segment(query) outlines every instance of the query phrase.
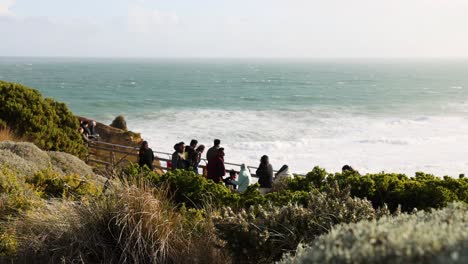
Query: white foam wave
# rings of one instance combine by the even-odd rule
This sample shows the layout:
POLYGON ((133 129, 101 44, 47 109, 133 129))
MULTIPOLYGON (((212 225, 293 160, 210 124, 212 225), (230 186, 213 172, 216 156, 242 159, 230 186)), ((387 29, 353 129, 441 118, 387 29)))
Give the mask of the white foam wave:
POLYGON ((296 172, 302 173, 310 171, 316 164, 330 171, 339 171, 344 164, 349 164, 363 172, 379 172, 383 170, 391 172, 403 172, 413 176, 417 170, 435 174, 456 176, 460 173, 468 173, 468 124, 466 116, 447 116, 389 117, 357 115, 343 112, 305 110, 301 111, 256 111, 187 110, 183 111, 165 111, 148 114, 144 116, 129 118, 128 123, 131 128, 142 133, 156 151, 172 152, 173 145, 181 140, 187 142, 194 137, 201 143, 211 146, 213 138, 220 138, 226 150, 226 161, 258 165, 259 158, 265 154, 269 155, 275 169, 286 163, 296 172))

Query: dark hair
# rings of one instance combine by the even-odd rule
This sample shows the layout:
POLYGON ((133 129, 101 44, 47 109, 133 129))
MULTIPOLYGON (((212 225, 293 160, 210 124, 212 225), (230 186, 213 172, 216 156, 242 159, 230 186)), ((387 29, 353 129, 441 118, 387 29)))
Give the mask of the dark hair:
POLYGON ((145 149, 145 145, 148 145, 148 142, 147 141, 143 141, 141 144, 140 148, 140 152, 144 151, 145 149))
POLYGON ((342 172, 347 172, 345 171, 353 172, 354 170, 351 166, 347 165, 344 165, 342 168, 342 172))
POLYGON ((219 139, 215 139, 214 141, 214 145, 216 146, 220 145, 221 141, 219 139))
POLYGON ((177 151, 179 147, 180 143, 178 143, 174 145, 174 150, 176 150, 177 151))
POLYGON ((261 163, 264 164, 268 164, 269 162, 269 157, 266 155, 265 155, 261 157, 261 163))
POLYGON ((204 145, 201 145, 197 147, 196 151, 199 151, 203 149, 204 151, 205 147, 204 145))
POLYGON ((231 175, 229 176, 233 176, 236 175, 236 171, 232 170, 231 169, 229 173, 231 175))
POLYGON ((190 146, 195 145, 195 147, 198 143, 198 141, 194 139, 192 139, 190 143, 190 146))

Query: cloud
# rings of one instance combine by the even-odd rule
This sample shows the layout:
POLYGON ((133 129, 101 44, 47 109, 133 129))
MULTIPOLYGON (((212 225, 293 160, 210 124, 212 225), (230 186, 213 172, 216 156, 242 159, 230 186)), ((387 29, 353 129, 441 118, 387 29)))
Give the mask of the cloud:
POLYGON ((162 26, 169 25, 173 25, 178 23, 179 19, 176 13, 172 12, 163 12, 157 9, 152 9, 146 8, 140 5, 134 5, 129 8, 128 15, 128 24, 129 30, 133 32, 144 33, 149 33, 162 26))
POLYGON ((16 0, 0 0, 0 16, 11 16, 15 14, 10 10, 12 6, 16 3, 16 0))

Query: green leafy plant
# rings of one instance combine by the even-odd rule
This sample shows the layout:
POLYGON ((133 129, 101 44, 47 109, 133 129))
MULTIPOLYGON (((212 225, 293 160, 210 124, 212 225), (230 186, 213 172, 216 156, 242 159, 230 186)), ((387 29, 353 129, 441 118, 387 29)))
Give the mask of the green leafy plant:
POLYGON ((82 139, 78 131, 79 125, 78 119, 69 110, 65 104, 53 100, 49 98, 43 98, 41 94, 35 90, 19 84, 0 81, 0 125, 9 127, 15 135, 33 142, 40 148, 46 150, 61 151, 80 156, 83 156, 86 152, 82 139))

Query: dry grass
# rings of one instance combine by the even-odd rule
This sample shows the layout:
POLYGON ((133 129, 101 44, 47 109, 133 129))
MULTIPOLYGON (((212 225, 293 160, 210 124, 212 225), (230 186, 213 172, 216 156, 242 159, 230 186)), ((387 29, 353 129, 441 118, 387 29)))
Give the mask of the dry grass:
POLYGON ((15 135, 13 131, 9 128, 7 127, 5 128, 1 128, 0 126, 0 141, 12 141, 17 142, 21 141, 21 138, 15 135))
POLYGON ((186 216, 173 206, 167 196, 167 188, 160 188, 156 189, 148 187, 144 184, 132 185, 125 183, 117 189, 89 204, 79 204, 67 202, 55 202, 46 208, 28 213, 16 222, 12 228, 17 235, 19 243, 16 262, 27 263, 31 258, 47 263, 65 262, 70 263, 207 263, 229 263, 229 259, 220 249, 215 246, 216 237, 211 221, 206 221, 187 223, 186 216))

